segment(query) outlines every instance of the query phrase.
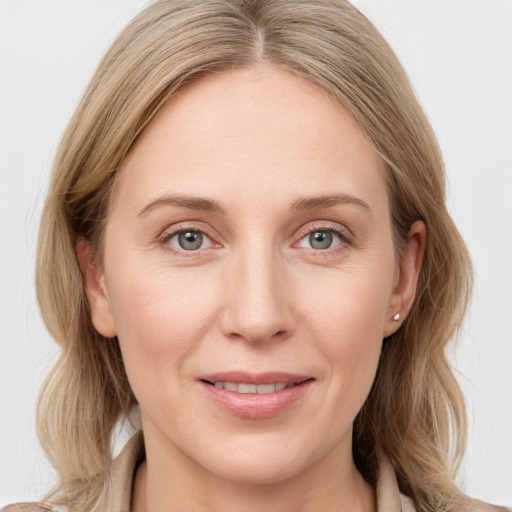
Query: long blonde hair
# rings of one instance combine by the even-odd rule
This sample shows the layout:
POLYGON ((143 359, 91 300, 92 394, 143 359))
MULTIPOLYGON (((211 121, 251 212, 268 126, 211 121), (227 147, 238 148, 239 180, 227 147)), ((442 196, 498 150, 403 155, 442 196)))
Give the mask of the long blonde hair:
POLYGON ((401 491, 412 498, 419 512, 483 510, 485 506, 466 498, 454 484, 454 476, 465 447, 466 419, 462 396, 445 354, 446 345, 455 335, 463 319, 471 287, 471 265, 465 246, 446 209, 444 168, 437 141, 398 60, 377 30, 360 12, 345 0, 160 0, 141 12, 119 36, 100 64, 63 137, 56 156, 50 188, 41 223, 37 268, 37 296, 47 327, 61 347, 61 354, 42 391, 37 415, 40 440, 58 472, 59 482, 46 501, 73 511, 92 511, 103 488, 112 457, 112 435, 116 425, 126 417, 136 402, 127 380, 117 339, 105 339, 93 328, 75 250, 77 240, 86 239, 101 262, 103 232, 117 170, 136 139, 163 104, 184 84, 216 71, 265 63, 293 71, 327 91, 350 112, 385 163, 387 169, 394 242, 398 252, 412 223, 420 218, 426 223, 428 236, 415 304, 399 330, 385 341, 374 386, 354 425, 354 457, 361 474, 373 484, 378 477, 378 458, 388 456, 395 467, 401 491))

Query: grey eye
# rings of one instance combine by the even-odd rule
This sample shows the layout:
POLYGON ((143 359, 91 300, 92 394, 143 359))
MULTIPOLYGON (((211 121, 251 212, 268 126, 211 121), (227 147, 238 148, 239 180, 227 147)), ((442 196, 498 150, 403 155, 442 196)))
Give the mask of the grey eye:
POLYGON ((308 237, 309 246, 314 249, 320 250, 324 250, 330 248, 332 244, 334 238, 332 232, 323 230, 321 231, 315 231, 309 234, 308 237))
POLYGON ((336 229, 326 228, 324 229, 316 229, 303 236, 300 240, 297 245, 299 247, 311 249, 318 251, 325 251, 329 249, 332 249, 342 244, 344 239, 337 231, 336 229))
POLYGON ((186 231, 181 231, 175 234, 169 239, 169 243, 180 249, 187 251, 193 251, 198 249, 203 248, 204 244, 208 239, 203 233, 199 231, 189 230, 184 230, 186 231))

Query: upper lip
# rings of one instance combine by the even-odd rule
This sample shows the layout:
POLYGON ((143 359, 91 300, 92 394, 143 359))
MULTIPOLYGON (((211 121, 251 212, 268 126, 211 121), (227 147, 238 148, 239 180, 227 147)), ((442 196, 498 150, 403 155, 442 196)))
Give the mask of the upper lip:
POLYGON ((243 371, 229 371, 203 375, 197 378, 199 380, 213 383, 218 382, 231 382, 235 383, 260 384, 285 383, 287 384, 298 383, 308 380, 313 379, 313 377, 307 375, 282 372, 275 372, 255 373, 243 371))

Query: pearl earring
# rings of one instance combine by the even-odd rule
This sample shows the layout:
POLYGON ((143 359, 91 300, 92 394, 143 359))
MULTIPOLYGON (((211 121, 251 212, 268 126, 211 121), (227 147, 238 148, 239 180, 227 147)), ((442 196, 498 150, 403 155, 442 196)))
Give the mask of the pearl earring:
POLYGON ((398 313, 394 315, 393 318, 394 321, 398 321, 400 318, 400 314, 398 313))

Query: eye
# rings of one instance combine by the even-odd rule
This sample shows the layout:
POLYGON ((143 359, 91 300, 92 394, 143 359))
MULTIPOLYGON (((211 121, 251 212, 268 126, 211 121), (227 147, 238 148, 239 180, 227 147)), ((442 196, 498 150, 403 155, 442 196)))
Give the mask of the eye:
POLYGON ((212 243, 209 237, 202 232, 197 230, 188 229, 184 230, 178 231, 169 237, 167 243, 175 248, 186 251, 194 251, 208 247, 212 243))
POLYGON ((341 244, 342 242, 342 237, 334 229, 315 229, 299 240, 298 246, 301 247, 310 248, 316 250, 325 250, 333 248, 341 244))

